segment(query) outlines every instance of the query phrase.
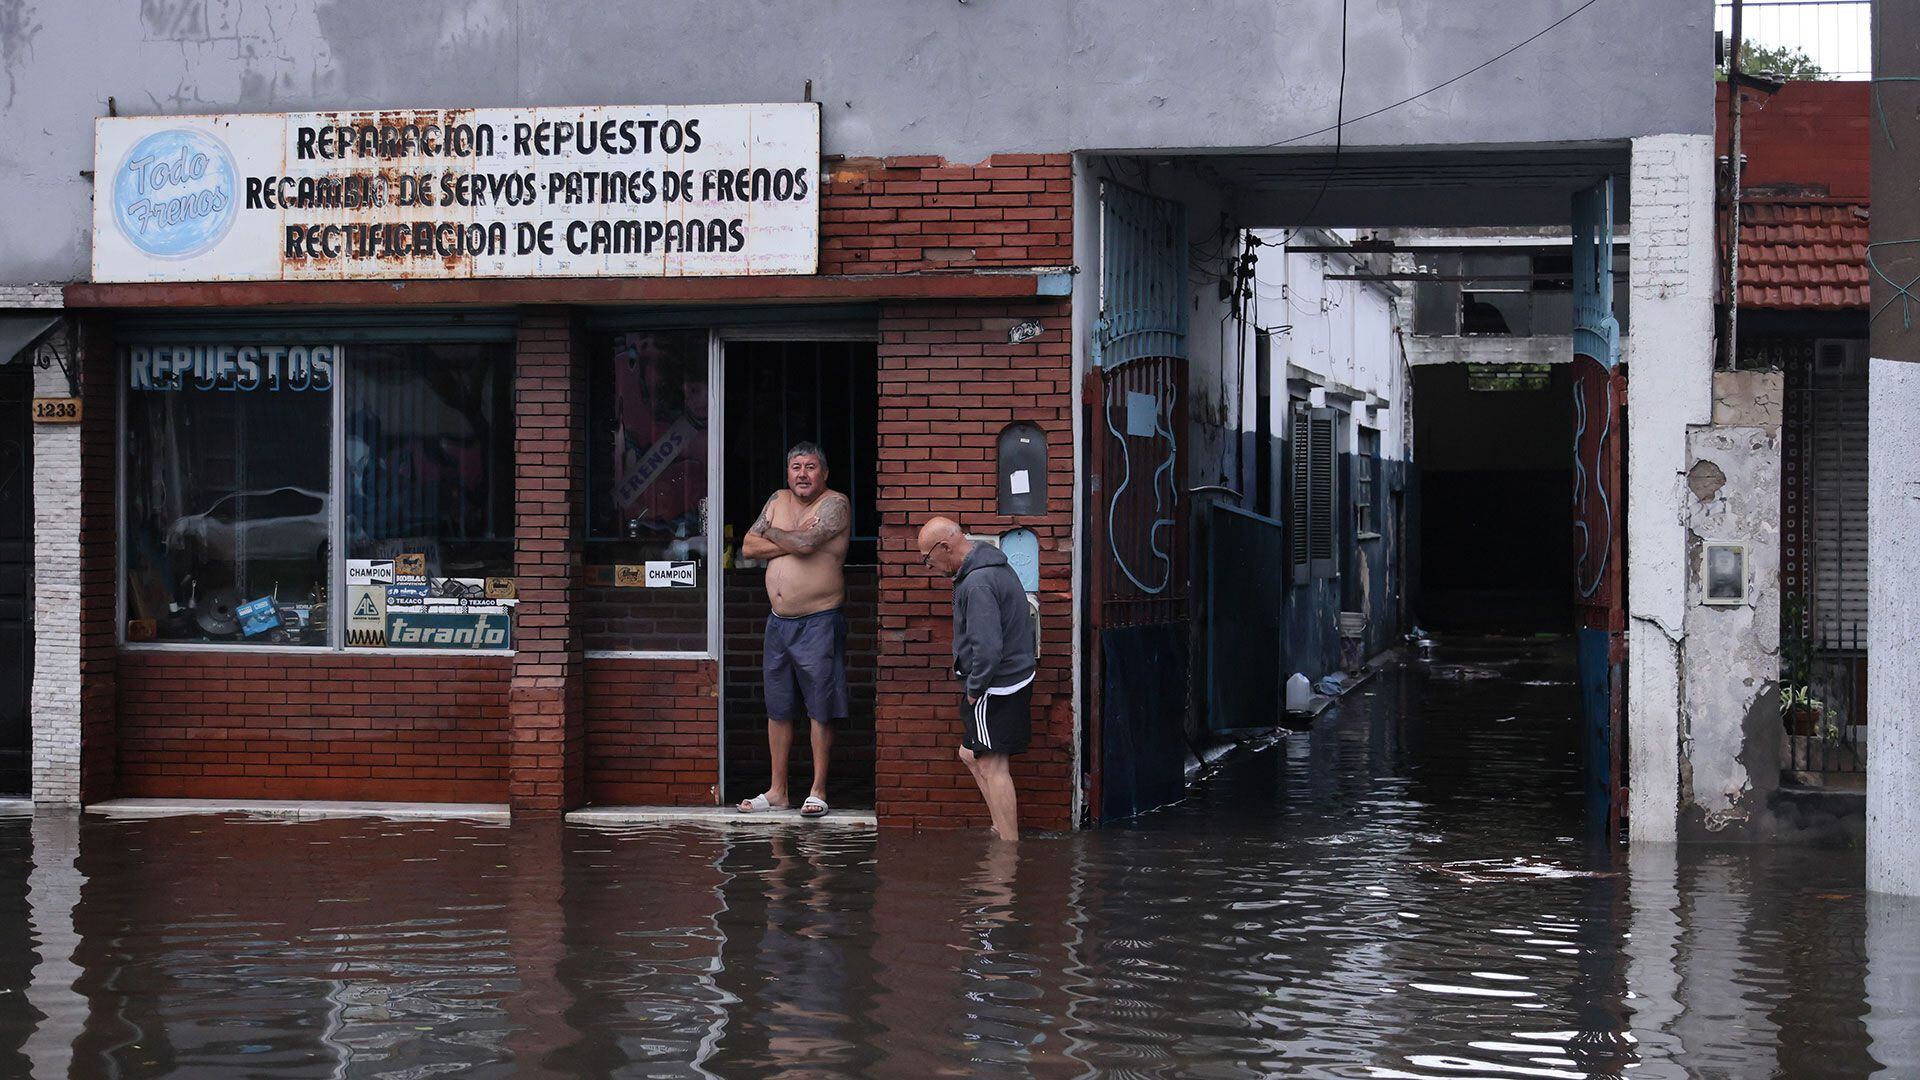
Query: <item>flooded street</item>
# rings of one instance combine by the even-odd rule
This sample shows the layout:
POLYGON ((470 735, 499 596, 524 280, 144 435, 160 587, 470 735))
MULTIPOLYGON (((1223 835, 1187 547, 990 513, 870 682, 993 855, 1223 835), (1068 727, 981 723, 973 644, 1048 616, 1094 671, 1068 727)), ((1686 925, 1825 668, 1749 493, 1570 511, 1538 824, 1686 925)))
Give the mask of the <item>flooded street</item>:
POLYGON ((1371 680, 1305 732, 1227 762, 1179 807, 1082 835, 1034 835, 1013 853, 976 834, 881 834, 837 827, 589 829, 354 820, 295 824, 196 817, 128 822, 54 815, 0 820, 0 1076, 830 1076, 1847 1077, 1920 1075, 1920 910, 1864 891, 1859 854, 1781 849, 1640 849, 1630 858, 1588 855, 1580 813, 1570 654, 1550 642, 1451 653, 1371 680))

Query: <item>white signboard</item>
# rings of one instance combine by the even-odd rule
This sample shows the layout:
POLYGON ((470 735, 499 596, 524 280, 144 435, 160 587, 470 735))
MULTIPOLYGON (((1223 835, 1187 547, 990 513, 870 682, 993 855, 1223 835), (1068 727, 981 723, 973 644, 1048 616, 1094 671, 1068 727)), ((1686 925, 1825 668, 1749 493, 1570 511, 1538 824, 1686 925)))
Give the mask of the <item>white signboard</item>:
POLYGON ((800 104, 449 110, 120 118, 97 120, 92 277, 96 282, 609 276, 652 277, 813 273, 818 269, 819 106, 800 104))
POLYGON ((698 587, 697 563, 693 562, 647 561, 646 566, 645 586, 649 588, 689 588, 698 587))

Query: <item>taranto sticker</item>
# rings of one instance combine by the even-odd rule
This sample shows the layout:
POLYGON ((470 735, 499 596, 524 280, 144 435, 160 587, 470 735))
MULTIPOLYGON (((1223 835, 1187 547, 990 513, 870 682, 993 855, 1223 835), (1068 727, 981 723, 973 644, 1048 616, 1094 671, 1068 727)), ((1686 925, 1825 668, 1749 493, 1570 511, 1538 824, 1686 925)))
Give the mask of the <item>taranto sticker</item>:
POLYGON ((510 619, 505 612, 468 613, 406 612, 387 615, 386 635, 388 647, 397 648, 504 649, 510 647, 510 619))
POLYGON ((649 588, 692 588, 697 586, 697 562, 687 562, 649 561, 645 565, 645 585, 649 588))

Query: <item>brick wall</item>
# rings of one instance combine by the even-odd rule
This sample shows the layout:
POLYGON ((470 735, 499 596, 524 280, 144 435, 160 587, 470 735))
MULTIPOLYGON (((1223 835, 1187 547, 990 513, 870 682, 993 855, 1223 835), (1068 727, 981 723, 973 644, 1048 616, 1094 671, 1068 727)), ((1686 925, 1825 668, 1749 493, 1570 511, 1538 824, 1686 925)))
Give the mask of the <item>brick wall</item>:
POLYGON ((118 379, 110 321, 90 316, 77 322, 83 408, 80 436, 80 486, 79 645, 81 732, 79 794, 84 803, 113 797, 116 754, 117 700, 117 552, 116 476, 118 379))
POLYGON ((512 728, 512 761, 509 800, 515 813, 556 814, 580 805, 585 797, 584 653, 576 613, 582 570, 580 530, 585 483, 582 434, 586 411, 583 387, 582 333, 569 312, 529 311, 522 314, 516 345, 514 397, 517 609, 515 613, 515 646, 508 706, 512 728))
POLYGON ((587 757, 586 800, 594 804, 712 806, 717 800, 719 748, 715 666, 711 661, 599 657, 587 659, 585 720, 587 757))
POLYGON ((951 672, 951 582, 921 567, 915 543, 919 526, 933 513, 955 517, 968 532, 998 534, 1018 525, 1035 531, 1041 546, 1041 611, 1043 654, 1033 697, 1034 736, 1029 751, 1013 759, 1023 825, 1061 829, 1071 825, 1072 757, 1070 620, 1072 463, 1070 307, 1063 301, 1002 305, 898 304, 882 310, 879 355, 880 662, 877 727, 876 809, 883 823, 919 827, 984 826, 988 820, 977 788, 956 755, 961 729, 960 692, 951 672), (1048 435, 1047 516, 1012 518, 996 513, 996 442, 1002 427, 1017 420, 1033 421, 1048 435), (1007 344, 1009 327, 1028 318, 1041 320, 1045 333, 1020 345, 1007 344))
POLYGON ((128 651, 120 657, 117 795, 124 797, 275 799, 315 798, 414 801, 499 802, 506 798, 508 658, 289 651, 282 653, 195 651, 128 651))
POLYGON ((978 165, 952 165, 937 157, 850 159, 827 163, 821 195, 821 274, 880 274, 1004 267, 1062 266, 1072 262, 1071 154, 999 154, 978 165))

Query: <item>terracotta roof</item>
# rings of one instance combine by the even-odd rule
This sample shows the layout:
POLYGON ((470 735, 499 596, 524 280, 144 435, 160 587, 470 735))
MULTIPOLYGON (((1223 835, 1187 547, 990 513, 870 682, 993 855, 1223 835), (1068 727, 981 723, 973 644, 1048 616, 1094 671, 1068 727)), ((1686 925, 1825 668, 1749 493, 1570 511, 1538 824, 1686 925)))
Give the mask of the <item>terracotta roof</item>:
POLYGON ((1743 307, 1786 310, 1834 310, 1865 309, 1869 304, 1868 272, 1865 261, 1868 238, 1868 207, 1860 202, 1771 200, 1749 197, 1742 202, 1740 261, 1740 302, 1743 307))

